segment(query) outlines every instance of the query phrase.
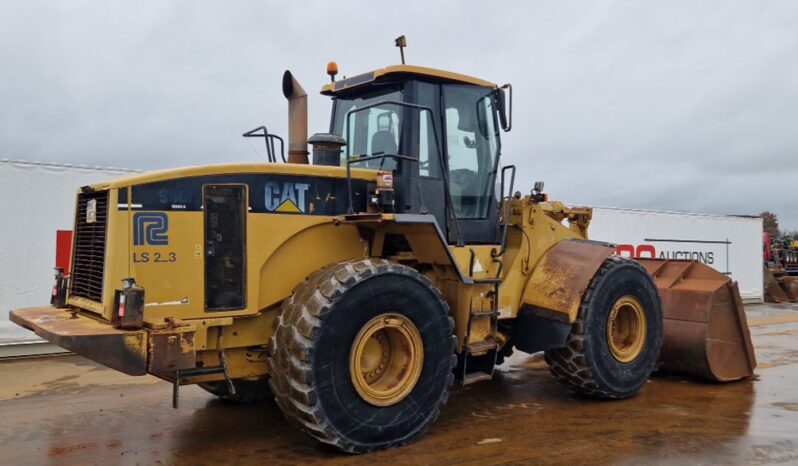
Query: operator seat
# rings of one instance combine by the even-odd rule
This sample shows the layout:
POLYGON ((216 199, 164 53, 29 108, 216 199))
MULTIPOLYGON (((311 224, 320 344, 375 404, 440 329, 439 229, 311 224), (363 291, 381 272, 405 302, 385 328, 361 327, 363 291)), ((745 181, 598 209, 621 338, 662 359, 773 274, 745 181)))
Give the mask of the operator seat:
POLYGON ((371 155, 381 153, 395 155, 399 151, 393 135, 389 130, 381 130, 376 132, 372 137, 371 144, 371 155))
MULTIPOLYGON (((398 148, 393 133, 388 130, 379 130, 372 136, 371 143, 371 155, 381 154, 390 155, 398 155, 398 148)), ((394 170, 398 167, 396 160, 392 158, 388 159, 367 160, 365 167, 373 169, 394 170)))

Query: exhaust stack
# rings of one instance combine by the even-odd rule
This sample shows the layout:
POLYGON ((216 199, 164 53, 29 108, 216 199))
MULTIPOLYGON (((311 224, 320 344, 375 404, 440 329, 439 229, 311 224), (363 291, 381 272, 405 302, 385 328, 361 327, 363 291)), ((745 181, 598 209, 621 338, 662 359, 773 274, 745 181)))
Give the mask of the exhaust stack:
POLYGON ((307 95, 305 91, 294 77, 290 71, 286 70, 283 76, 282 87, 284 95, 288 100, 288 113, 289 119, 288 130, 289 134, 288 139, 288 163, 309 164, 307 147, 308 131, 307 95))

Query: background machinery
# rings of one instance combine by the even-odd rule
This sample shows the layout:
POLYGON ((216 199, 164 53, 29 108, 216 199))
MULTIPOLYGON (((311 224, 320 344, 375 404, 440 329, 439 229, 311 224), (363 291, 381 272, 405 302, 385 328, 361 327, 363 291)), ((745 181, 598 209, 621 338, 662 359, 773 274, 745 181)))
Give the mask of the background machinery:
POLYGON ((798 249, 794 240, 790 237, 779 239, 774 239, 767 233, 763 233, 763 252, 764 270, 763 274, 765 301, 777 303, 798 301, 798 249))
POLYGON ((283 140, 262 127, 245 134, 265 139, 270 163, 192 167, 138 174, 80 188, 77 195, 72 275, 57 274, 51 306, 12 310, 12 320, 61 346, 130 375, 152 374, 172 383, 175 408, 181 385, 195 383, 219 397, 247 403, 274 398, 289 420, 316 439, 349 452, 365 452, 414 441, 438 415, 452 384, 491 379, 496 366, 515 349, 530 353, 543 351, 554 376, 568 388, 588 396, 613 400, 637 394, 657 367, 726 382, 751 376, 756 363, 736 284, 697 261, 633 260, 614 256, 614 246, 586 239, 592 210, 549 201, 540 182, 526 194, 516 192, 515 167, 500 165, 500 132, 512 127, 512 88, 456 73, 402 64, 335 81, 336 66, 327 68, 333 80, 321 92, 333 99, 330 132, 311 136, 313 165, 308 164, 306 93, 289 71, 283 76, 283 91, 289 102, 288 163, 276 163, 283 140))

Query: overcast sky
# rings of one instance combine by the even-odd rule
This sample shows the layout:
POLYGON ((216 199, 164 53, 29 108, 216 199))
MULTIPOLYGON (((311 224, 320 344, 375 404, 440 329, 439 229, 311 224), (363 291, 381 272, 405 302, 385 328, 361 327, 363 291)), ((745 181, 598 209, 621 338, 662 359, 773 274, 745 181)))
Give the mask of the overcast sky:
POLYGON ((783 228, 798 228, 798 1, 585 1, 467 2, 461 1, 225 2, 3 1, 0 7, 0 158, 20 159, 148 169, 194 164, 265 160, 262 144, 239 137, 243 131, 265 124, 273 132, 286 136, 286 105, 280 86, 283 69, 291 69, 310 94, 310 133, 328 130, 329 100, 316 92, 326 82, 325 63, 336 59, 343 75, 352 75, 400 61, 392 40, 400 34, 408 35, 407 63, 452 70, 515 86, 514 130, 503 135, 503 161, 518 165, 520 187, 525 193, 535 180, 544 180, 551 198, 596 205, 729 214, 756 214, 767 209, 778 213, 783 228))

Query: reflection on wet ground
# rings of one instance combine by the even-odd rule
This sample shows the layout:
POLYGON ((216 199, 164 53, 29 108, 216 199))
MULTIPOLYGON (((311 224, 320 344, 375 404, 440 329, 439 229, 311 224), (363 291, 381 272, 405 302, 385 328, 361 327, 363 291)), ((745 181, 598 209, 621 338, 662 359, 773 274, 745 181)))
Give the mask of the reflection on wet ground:
POLYGON ((709 384, 660 375, 651 380, 637 398, 614 402, 597 402, 570 394, 553 379, 538 356, 515 355, 495 380, 455 389, 439 419, 422 439, 410 446, 363 456, 347 456, 316 444, 286 424, 274 405, 238 406, 218 401, 195 386, 182 389, 180 410, 171 410, 169 385, 149 377, 130 378, 75 356, 0 362, 0 464, 215 464, 350 463, 427 464, 473 463, 478 464, 777 464, 798 462, 798 305, 749 306, 748 313, 760 366, 757 379, 727 385, 709 384))

